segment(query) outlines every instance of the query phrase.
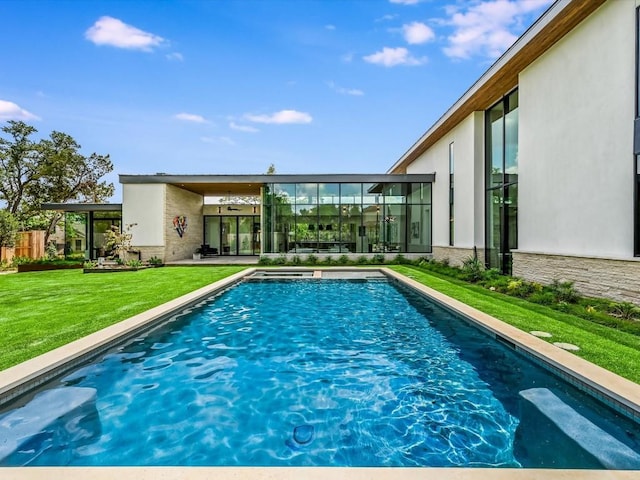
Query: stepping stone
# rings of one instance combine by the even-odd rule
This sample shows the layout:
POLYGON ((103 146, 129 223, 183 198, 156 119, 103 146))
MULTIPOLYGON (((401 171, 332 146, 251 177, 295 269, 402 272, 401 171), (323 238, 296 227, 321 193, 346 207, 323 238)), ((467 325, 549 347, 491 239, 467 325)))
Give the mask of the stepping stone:
POLYGON ((537 337, 544 338, 549 338, 553 336, 551 333, 542 331, 532 331, 529 333, 537 337))
POLYGON ((560 342, 554 342, 553 345, 554 345, 565 350, 572 351, 577 351, 581 349, 577 346, 572 344, 560 342))

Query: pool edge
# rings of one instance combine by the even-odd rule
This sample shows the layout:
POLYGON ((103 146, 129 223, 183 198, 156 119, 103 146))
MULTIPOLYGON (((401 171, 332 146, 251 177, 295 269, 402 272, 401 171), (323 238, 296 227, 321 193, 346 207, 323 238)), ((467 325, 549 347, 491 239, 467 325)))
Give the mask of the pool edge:
POLYGON ((193 304, 205 297, 227 288, 255 272, 256 268, 248 268, 150 309, 146 311, 128 318, 19 364, 4 370, 0 372, 0 407, 27 392, 55 377, 87 358, 93 357, 101 352, 161 320, 176 310, 193 304))
MULTIPOLYGON (((638 471, 486 468, 384 467, 0 467, 0 480, 47 480, 52 478, 105 480, 116 478, 120 480, 148 480, 161 478, 165 480, 201 480, 213 478, 235 480, 255 479, 259 480, 322 479, 377 480, 388 479, 391 475, 398 480, 420 480, 434 478, 441 480, 534 480, 538 479, 559 480, 630 480, 638 478, 638 471)), ((15 390, 14 398, 59 374, 61 368, 69 367, 88 354, 95 355, 96 348, 101 351, 129 336, 134 332, 149 327, 176 309, 196 303, 204 297, 225 289, 255 272, 258 268, 249 268, 209 285, 32 359, 0 372, 0 399, 9 391, 15 390), (47 372, 57 371, 46 378, 47 372)), ((619 395, 640 410, 640 386, 557 347, 428 287, 406 276, 384 267, 369 267, 410 287, 449 309, 453 310, 487 330, 510 340, 523 350, 542 357, 551 364, 587 383, 597 384, 596 380, 606 382, 605 391, 614 397, 619 395), (622 396, 618 388, 620 383, 631 388, 634 401, 622 396)))
POLYGON ((559 372, 563 379, 586 391, 624 415, 640 423, 640 385, 575 355, 529 333, 506 323, 427 286, 413 279, 388 268, 380 268, 383 273, 435 301, 441 305, 462 315, 469 320, 500 339, 505 339, 514 344, 517 350, 534 360, 538 359, 559 372))

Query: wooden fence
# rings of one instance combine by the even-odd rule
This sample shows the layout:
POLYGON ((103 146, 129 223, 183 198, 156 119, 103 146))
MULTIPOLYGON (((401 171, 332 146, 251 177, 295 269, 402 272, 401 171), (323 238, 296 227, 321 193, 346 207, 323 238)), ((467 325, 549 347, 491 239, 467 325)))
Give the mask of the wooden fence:
POLYGON ((12 261, 13 257, 24 257, 38 259, 45 256, 45 247, 44 243, 45 231, 29 231, 25 232, 19 232, 15 247, 0 247, 0 260, 8 262, 12 261))

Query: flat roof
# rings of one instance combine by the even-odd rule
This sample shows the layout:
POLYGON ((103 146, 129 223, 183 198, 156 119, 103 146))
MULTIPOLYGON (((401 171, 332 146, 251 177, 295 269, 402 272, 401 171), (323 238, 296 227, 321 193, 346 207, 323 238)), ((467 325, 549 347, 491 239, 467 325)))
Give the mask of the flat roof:
POLYGON ((122 211, 122 204, 89 203, 43 203, 40 207, 44 210, 51 210, 71 212, 105 211, 122 211))
POLYGON ((400 157, 388 171, 388 173, 405 173, 408 166, 433 145, 473 112, 486 110, 498 101, 507 93, 517 87, 520 73, 608 0, 557 0, 457 101, 400 157))
POLYGON ((271 183, 431 183, 435 181, 435 173, 427 174, 279 174, 269 175, 265 174, 247 175, 182 175, 166 174, 144 175, 119 175, 119 181, 123 184, 170 184, 203 195, 259 195, 261 186, 271 183))

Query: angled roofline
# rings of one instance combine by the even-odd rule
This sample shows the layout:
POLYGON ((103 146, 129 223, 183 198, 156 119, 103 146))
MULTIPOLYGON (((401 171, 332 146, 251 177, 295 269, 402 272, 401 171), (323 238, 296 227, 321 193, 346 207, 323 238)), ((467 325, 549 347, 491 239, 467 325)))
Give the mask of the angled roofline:
POLYGON ((503 96, 517 86, 519 73, 551 48, 551 47, 608 0, 556 0, 530 28, 526 30, 506 52, 457 100, 389 169, 387 173, 406 173, 406 168, 410 164, 473 112, 486 110, 503 96))

